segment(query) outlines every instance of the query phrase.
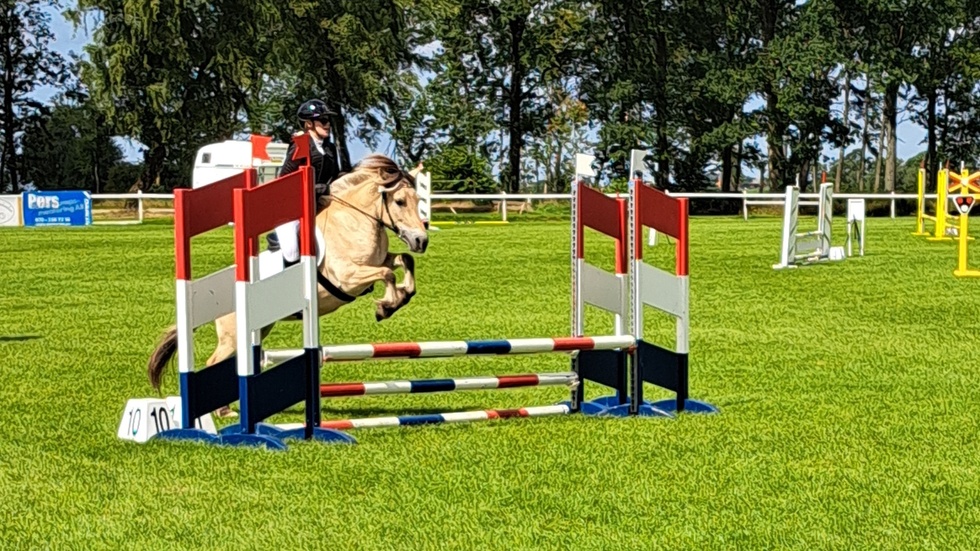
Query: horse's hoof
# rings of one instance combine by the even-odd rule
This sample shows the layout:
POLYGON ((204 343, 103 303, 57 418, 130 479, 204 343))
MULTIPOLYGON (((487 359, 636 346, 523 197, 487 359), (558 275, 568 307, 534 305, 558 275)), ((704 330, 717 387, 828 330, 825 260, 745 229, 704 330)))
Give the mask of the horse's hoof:
POLYGON ((381 302, 378 302, 376 310, 376 320, 379 321, 390 318, 394 313, 397 310, 388 306, 381 302))

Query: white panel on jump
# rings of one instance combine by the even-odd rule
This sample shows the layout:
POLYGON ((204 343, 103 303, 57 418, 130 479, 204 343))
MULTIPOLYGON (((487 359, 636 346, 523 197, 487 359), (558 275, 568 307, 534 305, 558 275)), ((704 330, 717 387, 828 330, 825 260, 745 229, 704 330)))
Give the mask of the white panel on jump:
POLYGON ((258 331, 264 327, 303 310, 306 305, 306 299, 302 291, 305 286, 305 260, 300 263, 266 279, 253 282, 247 284, 243 303, 247 309, 249 328, 238 327, 238 331, 258 331))
POLYGON ((583 261, 581 265, 580 277, 582 282, 582 300, 587 303, 612 313, 625 316, 624 299, 625 288, 623 278, 595 267, 588 263, 583 261))
POLYGON ((671 274, 645 263, 635 263, 634 265, 639 267, 638 281, 639 285, 640 299, 643 303, 680 318, 685 318, 688 314, 688 308, 685 300, 688 282, 686 277, 681 277, 671 274))
POLYGON ((266 250, 261 252, 259 256, 259 279, 265 279, 282 272, 284 268, 281 250, 273 251, 266 250))
POLYGON ((235 311, 234 289, 235 281, 235 266, 229 266, 219 271, 186 283, 187 302, 190 316, 191 329, 210 323, 219 318, 235 311))
POLYGON ((847 222, 856 221, 865 221, 865 199, 848 199, 847 207, 847 222))
POLYGON ((576 155, 576 174, 578 175, 592 177, 596 176, 591 164, 595 161, 595 156, 578 153, 576 155))

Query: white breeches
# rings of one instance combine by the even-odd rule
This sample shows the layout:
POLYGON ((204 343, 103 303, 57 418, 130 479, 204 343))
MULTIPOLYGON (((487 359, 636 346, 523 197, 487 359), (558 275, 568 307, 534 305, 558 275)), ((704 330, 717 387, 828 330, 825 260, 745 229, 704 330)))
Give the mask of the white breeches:
POLYGON ((299 260, 300 253, 298 232, 300 223, 299 220, 294 220, 276 227, 276 232, 278 239, 281 252, 284 260, 290 262, 295 262, 299 260))

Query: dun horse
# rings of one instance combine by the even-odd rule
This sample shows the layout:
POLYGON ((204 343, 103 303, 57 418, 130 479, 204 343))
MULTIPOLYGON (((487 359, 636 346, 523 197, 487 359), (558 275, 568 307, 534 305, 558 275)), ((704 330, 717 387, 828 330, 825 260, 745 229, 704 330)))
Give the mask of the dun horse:
MULTIPOLYGON (((428 244, 427 230, 418 212, 419 199, 415 189, 415 179, 418 169, 406 174, 392 159, 376 154, 367 156, 350 171, 331 184, 331 196, 325 199, 316 217, 316 225, 324 238, 324 258, 318 268, 320 285, 318 299, 319 315, 328 314, 370 292, 375 282, 382 281, 385 286, 385 297, 376 301, 376 319, 380 321, 388 318, 408 303, 415 293, 414 258, 406 253, 393 254, 388 251, 389 241, 386 229, 390 229, 415 253, 424 253, 428 244), (403 282, 398 285, 395 271, 398 267, 404 270, 403 282)), ((149 359, 148 376, 153 387, 159 392, 164 369, 177 351, 177 326, 172 326, 166 332, 149 359)), ((236 350, 236 315, 232 313, 216 320, 217 346, 205 365, 211 366, 233 355, 236 350)), ((217 411, 219 416, 235 416, 234 412, 225 407, 217 411)), ((271 330, 274 324, 262 329, 263 339, 271 330)))

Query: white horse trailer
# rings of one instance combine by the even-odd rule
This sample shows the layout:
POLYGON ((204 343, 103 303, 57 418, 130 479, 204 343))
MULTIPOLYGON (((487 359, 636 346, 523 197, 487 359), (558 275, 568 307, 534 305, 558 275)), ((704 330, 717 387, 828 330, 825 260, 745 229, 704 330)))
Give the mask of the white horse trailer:
POLYGON ((245 140, 227 140, 222 142, 205 145, 198 150, 195 159, 192 177, 192 188, 198 188, 237 174, 248 168, 255 167, 258 172, 260 184, 275 178, 279 168, 284 162, 288 144, 270 142, 266 149, 268 159, 253 157, 253 145, 251 141, 245 140))

